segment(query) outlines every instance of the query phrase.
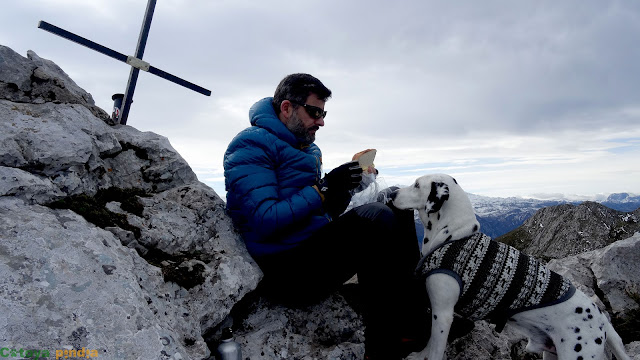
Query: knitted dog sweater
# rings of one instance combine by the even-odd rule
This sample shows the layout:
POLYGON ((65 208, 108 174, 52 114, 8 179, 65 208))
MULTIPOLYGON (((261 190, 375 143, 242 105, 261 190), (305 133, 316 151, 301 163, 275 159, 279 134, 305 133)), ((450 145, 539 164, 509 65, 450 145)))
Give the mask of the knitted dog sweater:
POLYGON ((560 303, 570 298, 575 293, 575 287, 567 280, 558 274, 548 269, 537 260, 520 252, 515 248, 493 240, 485 234, 478 233, 464 239, 445 242, 422 258, 417 269, 417 274, 426 277, 435 273, 445 273, 457 279, 460 286, 460 296, 455 308, 456 313, 472 320, 488 319, 497 324, 496 331, 500 332, 509 318, 519 312, 560 303))

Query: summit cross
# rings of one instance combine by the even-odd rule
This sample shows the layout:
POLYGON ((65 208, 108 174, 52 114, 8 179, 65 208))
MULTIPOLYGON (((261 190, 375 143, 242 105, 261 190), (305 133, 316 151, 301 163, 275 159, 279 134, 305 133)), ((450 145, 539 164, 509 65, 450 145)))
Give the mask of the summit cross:
POLYGON ((211 91, 185 80, 152 66, 148 63, 142 60, 156 3, 156 0, 149 0, 147 6, 137 45, 136 51, 134 56, 128 56, 67 31, 44 21, 39 21, 38 28, 39 28, 94 50, 130 65, 131 69, 127 86, 122 103, 122 110, 117 119, 114 119, 117 123, 126 124, 138 78, 139 71, 143 70, 180 85, 207 96, 211 96, 211 91))

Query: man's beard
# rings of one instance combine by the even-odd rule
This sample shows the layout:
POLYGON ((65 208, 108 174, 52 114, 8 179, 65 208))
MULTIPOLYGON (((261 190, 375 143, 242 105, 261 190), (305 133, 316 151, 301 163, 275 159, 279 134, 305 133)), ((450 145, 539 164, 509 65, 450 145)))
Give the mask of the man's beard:
POLYGON ((315 141, 315 133, 312 133, 308 130, 315 128, 316 130, 320 127, 315 126, 310 128, 305 128, 305 127, 301 119, 298 118, 296 113, 294 112, 287 125, 287 127, 294 135, 299 142, 304 145, 309 145, 315 141))

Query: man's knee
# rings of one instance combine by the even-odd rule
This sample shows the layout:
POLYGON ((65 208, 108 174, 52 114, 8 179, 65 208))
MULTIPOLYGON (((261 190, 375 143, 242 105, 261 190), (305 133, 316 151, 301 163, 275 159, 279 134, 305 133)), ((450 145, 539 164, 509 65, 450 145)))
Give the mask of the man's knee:
POLYGON ((392 210, 387 206, 381 203, 375 202, 360 206, 354 209, 355 213, 361 218, 369 220, 373 222, 379 222, 391 224, 394 220, 394 214, 392 210))

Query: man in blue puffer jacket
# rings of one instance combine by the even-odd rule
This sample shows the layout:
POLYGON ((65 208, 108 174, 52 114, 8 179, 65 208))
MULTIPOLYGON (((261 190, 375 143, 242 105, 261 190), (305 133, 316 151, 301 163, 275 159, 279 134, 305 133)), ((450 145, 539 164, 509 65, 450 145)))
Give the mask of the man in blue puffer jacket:
POLYGON ((265 274, 261 286, 267 295, 285 303, 298 304, 328 295, 357 273, 361 291, 366 332, 365 348, 368 359, 399 359, 425 345, 428 338, 427 300, 424 286, 412 277, 419 255, 412 212, 399 210, 389 205, 378 203, 364 205, 342 214, 349 203, 352 192, 361 183, 362 169, 356 160, 342 165, 323 176, 321 150, 314 144, 316 131, 323 126, 326 113, 324 106, 332 93, 319 80, 309 74, 293 74, 284 78, 278 86, 273 98, 262 99, 252 106, 249 112, 251 126, 238 134, 230 143, 224 157, 225 181, 227 193, 227 208, 249 251, 265 274))

